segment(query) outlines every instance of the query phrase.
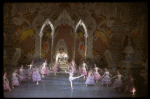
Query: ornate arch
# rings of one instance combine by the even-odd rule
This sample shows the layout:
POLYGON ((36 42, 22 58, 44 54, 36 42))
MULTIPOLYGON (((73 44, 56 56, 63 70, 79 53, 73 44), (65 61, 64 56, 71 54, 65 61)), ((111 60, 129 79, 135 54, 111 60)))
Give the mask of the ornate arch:
POLYGON ((46 19, 46 20, 42 26, 39 34, 40 38, 40 56, 42 56, 41 53, 41 43, 42 43, 41 39, 43 35, 43 30, 46 25, 50 25, 50 26, 52 30, 51 35, 52 35, 52 39, 51 52, 51 63, 52 61, 52 54, 53 42, 54 28, 53 24, 51 23, 49 19, 46 19))
MULTIPOLYGON (((72 20, 72 19, 67 11, 64 9, 62 13, 58 16, 57 20, 54 21, 54 27, 55 29, 62 24, 66 25, 67 24, 72 27, 74 33, 75 25, 74 26, 75 22, 76 21, 72 20)), ((75 57, 74 53, 72 53, 73 55, 73 57, 75 57)), ((74 43, 73 41, 73 45, 75 48, 74 43)), ((51 53, 56 53, 54 51, 51 53)), ((74 52, 74 49, 73 50, 72 52, 74 52)), ((72 32, 71 31, 71 33, 72 33, 72 32)), ((75 33, 74 34, 75 36, 75 33)), ((74 38, 75 40, 75 37, 74 38)))
POLYGON ((85 31, 85 36, 84 34, 85 38, 85 60, 86 58, 87 45, 87 38, 88 36, 87 29, 83 21, 82 22, 82 18, 77 24, 75 28, 75 34, 77 30, 80 25, 83 26, 83 27, 85 31))

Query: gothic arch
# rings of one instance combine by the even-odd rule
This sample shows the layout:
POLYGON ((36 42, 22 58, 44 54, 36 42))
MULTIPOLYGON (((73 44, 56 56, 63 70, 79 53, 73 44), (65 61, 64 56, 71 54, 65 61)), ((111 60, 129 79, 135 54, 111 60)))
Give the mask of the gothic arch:
POLYGON ((80 19, 75 28, 75 34, 77 30, 80 25, 83 26, 85 32, 85 36, 84 34, 85 38, 85 60, 86 58, 87 45, 87 38, 88 36, 87 29, 83 21, 82 22, 82 18, 81 21, 80 19))
POLYGON ((53 42, 54 28, 53 24, 51 23, 49 19, 46 19, 46 20, 42 26, 40 30, 39 37, 40 35, 40 57, 41 55, 41 43, 42 43, 41 39, 43 35, 43 30, 46 25, 50 25, 50 26, 52 30, 52 34, 51 32, 52 37, 52 41, 51 50, 51 63, 52 61, 52 54, 53 42))

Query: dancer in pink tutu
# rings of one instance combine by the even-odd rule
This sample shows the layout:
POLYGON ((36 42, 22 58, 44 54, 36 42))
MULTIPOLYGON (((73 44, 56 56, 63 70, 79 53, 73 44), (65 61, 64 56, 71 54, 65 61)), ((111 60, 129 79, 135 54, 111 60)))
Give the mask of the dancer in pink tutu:
POLYGON ((73 74, 76 73, 76 65, 74 61, 73 60, 72 58, 71 65, 71 69, 73 70, 73 74))
POLYGON ((60 70, 60 67, 58 59, 54 65, 54 75, 56 75, 56 72, 60 72, 61 68, 60 70))
POLYGON ((30 65, 26 65, 29 66, 28 72, 28 76, 29 80, 32 78, 33 70, 32 66, 33 68, 33 60, 32 63, 30 65))
POLYGON ((72 70, 68 70, 70 71, 68 72, 65 70, 65 73, 70 73, 69 74, 69 80, 71 84, 71 88, 73 88, 72 85, 72 81, 83 76, 84 75, 81 75, 77 77, 73 77, 73 71, 72 70))
POLYGON ((43 78, 45 74, 50 75, 50 72, 47 66, 47 58, 43 64, 42 63, 42 67, 41 72, 43 78))
POLYGON ((113 85, 113 88, 119 88, 119 92, 120 91, 123 84, 122 83, 121 77, 125 77, 123 76, 119 73, 119 72, 118 70, 118 75, 117 75, 110 79, 116 78, 114 77, 118 77, 118 79, 115 79, 115 81, 113 85))
POLYGON ((85 70, 89 68, 87 66, 85 62, 84 64, 84 60, 82 66, 83 66, 82 69, 82 73, 80 74, 84 75, 84 80, 85 78, 85 77, 87 74, 87 70, 85 70))
POLYGON ((39 82, 40 80, 41 82, 41 76, 39 72, 39 68, 38 70, 37 66, 35 66, 34 71, 32 77, 32 78, 34 82, 37 81, 36 85, 37 84, 38 86, 39 82))
POLYGON ((20 86, 19 81, 17 76, 21 77, 21 76, 17 74, 17 69, 15 69, 15 71, 11 74, 12 76, 12 80, 11 78, 12 82, 11 81, 12 85, 12 88, 14 88, 14 86, 19 86, 19 84, 20 86))
POLYGON ((109 74, 110 76, 113 76, 109 73, 109 71, 107 71, 107 68, 105 68, 106 71, 105 72, 104 75, 102 76, 103 79, 102 79, 102 83, 107 85, 107 88, 109 84, 111 84, 111 79, 110 79, 109 74), (104 76, 104 75, 106 75, 104 76), (104 78, 103 77, 104 77, 104 78))
POLYGON ((88 76, 85 83, 87 85, 85 86, 90 85, 95 85, 94 76, 91 68, 89 72, 88 71, 88 76))
POLYGON ((21 84, 21 81, 26 81, 25 69, 24 71, 23 66, 22 64, 21 67, 19 71, 20 72, 19 75, 20 75, 19 77, 19 81, 21 84))
POLYGON ((9 81, 6 77, 7 73, 5 71, 3 78, 3 90, 5 90, 9 89, 10 92, 11 90, 9 85, 9 81))
POLYGON ((133 92, 133 95, 136 90, 134 85, 132 76, 130 74, 130 79, 126 82, 123 84, 127 83, 125 91, 126 93, 126 91, 133 92))
POLYGON ((94 80, 96 80, 96 82, 101 78, 102 78, 99 73, 98 70, 101 70, 102 73, 102 70, 100 68, 96 67, 96 64, 94 64, 94 71, 95 69, 94 76, 94 80))

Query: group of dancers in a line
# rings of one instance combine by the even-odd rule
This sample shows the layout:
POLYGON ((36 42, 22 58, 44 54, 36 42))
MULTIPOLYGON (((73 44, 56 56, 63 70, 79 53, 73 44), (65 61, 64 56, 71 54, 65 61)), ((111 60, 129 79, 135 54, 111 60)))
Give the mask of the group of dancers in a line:
MULTIPOLYGON (((112 84, 111 79, 118 77, 116 78, 113 84, 114 89, 115 88, 119 88, 119 92, 123 85, 121 78, 121 77, 125 77, 118 72, 120 71, 116 72, 119 73, 115 76, 111 78, 109 77, 112 76, 107 69, 106 67, 103 76, 100 75, 98 71, 99 70, 103 71, 100 68, 96 67, 96 64, 94 64, 94 69, 90 68, 90 69, 87 73, 88 67, 84 61, 83 62, 79 67, 78 76, 76 77, 74 77, 74 75, 77 71, 76 69, 77 67, 75 63, 72 58, 72 60, 69 65, 68 63, 68 67, 69 71, 65 70, 65 73, 69 73, 69 79, 71 86, 71 88, 73 88, 72 81, 76 79, 84 76, 84 80, 86 78, 85 84, 86 86, 91 85, 96 85, 96 84, 100 79, 101 83, 101 84, 105 84, 108 88, 108 85, 112 84)), ((50 75, 50 70, 52 69, 51 67, 47 65, 47 58, 45 61, 39 68, 35 65, 34 64, 32 60, 32 63, 30 65, 26 65, 30 67, 29 68, 27 71, 27 72, 23 69, 23 65, 21 65, 21 68, 19 70, 19 74, 17 74, 17 69, 10 75, 12 75, 11 82, 12 88, 14 88, 14 86, 19 86, 22 81, 26 81, 26 73, 27 75, 29 80, 33 80, 34 83, 35 81, 38 86, 39 82, 40 80, 41 82, 41 76, 44 77, 44 75, 50 75), (18 78, 17 76, 19 76, 19 80, 18 78), (41 74, 40 76, 40 72, 41 74)), ((125 93, 127 91, 135 93, 134 92, 136 91, 134 85, 132 76, 130 74, 130 79, 123 84, 128 83, 127 84, 125 89, 125 93)), ((7 73, 5 71, 3 78, 3 82, 4 90, 10 89, 8 90, 11 91, 9 84, 9 80, 6 77, 7 73)), ((56 61, 54 65, 54 74, 55 76, 58 71, 59 73, 61 69, 60 68, 59 61, 56 61)))

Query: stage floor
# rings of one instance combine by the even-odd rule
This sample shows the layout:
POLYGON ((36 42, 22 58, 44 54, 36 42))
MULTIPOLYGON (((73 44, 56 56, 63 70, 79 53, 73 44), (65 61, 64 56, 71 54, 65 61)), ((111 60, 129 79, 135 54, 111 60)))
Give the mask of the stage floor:
POLYGON ((91 97, 100 98, 104 97, 111 98, 128 97, 134 98, 135 97, 143 97, 139 95, 141 94, 134 93, 136 94, 134 95, 130 92, 124 92, 124 90, 121 90, 119 93, 118 89, 114 89, 111 85, 107 87, 103 85, 100 84, 100 82, 97 82, 95 86, 85 86, 85 79, 82 77, 73 81, 73 89, 71 89, 69 80, 68 79, 68 74, 65 75, 61 74, 55 76, 52 74, 48 76, 45 76, 45 78, 41 78, 43 79, 39 82, 39 85, 36 85, 36 81, 35 83, 31 81, 32 82, 29 82, 21 83, 20 86, 13 88, 11 86, 11 91, 6 90, 6 91, 3 92, 4 97, 7 98, 29 98, 36 98, 34 97, 41 98, 62 98, 66 98, 64 97, 72 98, 76 98, 74 97, 81 98, 86 98, 84 97, 93 98, 91 97))

